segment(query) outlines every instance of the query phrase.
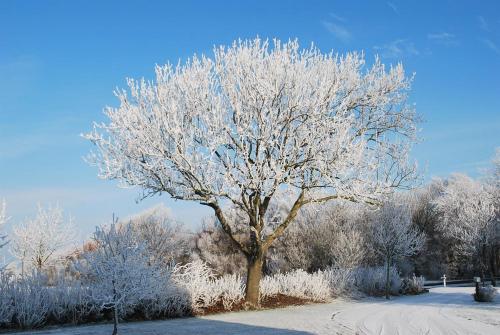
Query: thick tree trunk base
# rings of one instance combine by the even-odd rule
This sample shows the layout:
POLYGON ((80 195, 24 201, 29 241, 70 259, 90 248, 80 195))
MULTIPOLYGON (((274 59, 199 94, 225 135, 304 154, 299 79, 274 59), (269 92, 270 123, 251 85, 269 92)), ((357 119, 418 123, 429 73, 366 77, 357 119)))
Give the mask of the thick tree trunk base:
POLYGON ((246 284, 245 299, 244 308, 248 310, 260 309, 260 291, 259 287, 262 274, 263 257, 258 257, 252 258, 248 257, 248 268, 246 284))

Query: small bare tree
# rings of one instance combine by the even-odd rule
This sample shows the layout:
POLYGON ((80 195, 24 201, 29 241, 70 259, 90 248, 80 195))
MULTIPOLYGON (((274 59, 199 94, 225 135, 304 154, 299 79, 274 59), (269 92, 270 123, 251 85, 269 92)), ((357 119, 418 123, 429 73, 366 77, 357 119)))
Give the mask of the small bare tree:
POLYGON ((402 258, 411 256, 419 252, 425 244, 425 234, 419 231, 412 225, 411 214, 407 206, 396 204, 393 199, 385 204, 376 215, 372 229, 372 238, 374 250, 384 259, 386 268, 386 290, 385 288, 386 299, 390 299, 390 269, 393 262, 402 258))
POLYGON ((22 273, 24 274, 25 261, 29 261, 33 267, 40 271, 48 262, 52 260, 56 252, 69 245, 74 241, 75 233, 71 217, 65 221, 63 214, 63 210, 58 206, 45 209, 41 206, 38 206, 38 211, 35 218, 27 220, 20 225, 13 228, 13 238, 10 252, 22 262, 22 273))
POLYGON ((145 197, 165 192, 176 199, 194 201, 212 208, 223 229, 247 258, 246 301, 249 307, 259 305, 259 286, 264 258, 269 248, 294 220, 300 209, 308 204, 338 199, 374 203, 393 188, 407 186, 413 176, 414 166, 407 165, 408 151, 415 138, 415 111, 406 102, 411 80, 406 77, 401 63, 387 70, 378 58, 367 70, 362 54, 352 53, 342 56, 332 53, 322 54, 315 46, 303 51, 296 40, 285 43, 275 40, 273 49, 268 42, 258 39, 235 42, 232 46, 215 48, 213 59, 195 56, 183 65, 156 67, 156 82, 128 80, 130 94, 126 91, 117 91, 120 107, 105 109, 110 123, 95 125, 94 131, 84 136, 98 147, 89 160, 98 166, 100 176, 143 188, 145 197), (265 219, 270 204, 279 190, 291 191, 294 196, 282 221, 271 230, 265 219), (238 240, 226 215, 226 204, 234 205, 247 216, 248 234, 244 240, 238 240))
POLYGON ((146 246, 136 241, 131 225, 116 226, 116 221, 108 228, 97 228, 94 237, 94 249, 85 253, 78 267, 83 275, 92 282, 92 298, 99 303, 101 308, 112 310, 114 323, 112 335, 117 335, 119 318, 127 311, 127 307, 136 304, 142 299, 147 299, 153 297, 155 292, 161 288, 157 286, 161 281, 161 268, 155 263, 151 263, 148 255, 146 246))

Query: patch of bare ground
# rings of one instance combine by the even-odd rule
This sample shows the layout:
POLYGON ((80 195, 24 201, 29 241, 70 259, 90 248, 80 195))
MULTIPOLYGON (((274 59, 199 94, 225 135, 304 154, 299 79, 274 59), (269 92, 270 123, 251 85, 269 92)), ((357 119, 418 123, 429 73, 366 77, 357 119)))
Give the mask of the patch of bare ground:
MULTIPOLYGON (((260 305, 260 309, 269 309, 282 308, 290 306, 298 306, 310 304, 317 302, 310 299, 306 299, 279 294, 278 295, 267 297, 262 299, 260 305)), ((244 300, 241 301, 233 305, 230 309, 226 309, 221 300, 216 304, 204 309, 198 313, 194 313, 194 315, 206 315, 229 312, 241 311, 246 310, 244 304, 244 300)))

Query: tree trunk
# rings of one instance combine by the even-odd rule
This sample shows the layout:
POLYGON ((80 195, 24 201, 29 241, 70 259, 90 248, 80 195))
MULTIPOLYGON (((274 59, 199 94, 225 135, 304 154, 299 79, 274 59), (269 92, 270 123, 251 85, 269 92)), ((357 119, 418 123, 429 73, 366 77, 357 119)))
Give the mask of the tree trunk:
POLYGON ((117 293, 114 279, 112 279, 113 295, 113 316, 114 326, 112 335, 117 335, 118 333, 118 316, 117 297, 117 293))
POLYGON ((258 252, 257 255, 247 257, 247 278, 246 282, 245 303, 245 307, 249 309, 255 309, 259 307, 260 299, 260 293, 259 286, 262 275, 262 271, 263 261, 264 257, 262 252, 258 252))
POLYGON ((386 299, 390 299, 390 258, 388 257, 386 261, 386 282, 385 293, 386 299))
POLYGON ((495 246, 492 246, 490 252, 490 270, 491 282, 493 286, 496 286, 496 280, 495 278, 497 273, 496 264, 496 253, 495 246))
POLYGON ((114 322, 114 326, 112 335, 117 335, 118 333, 118 315, 117 306, 115 305, 113 309, 114 318, 113 316, 114 322))
POLYGON ((481 279, 482 285, 484 288, 485 284, 485 277, 486 279, 485 273, 488 269, 487 262, 488 264, 488 258, 485 245, 483 245, 481 249, 481 258, 480 262, 481 272, 481 279))

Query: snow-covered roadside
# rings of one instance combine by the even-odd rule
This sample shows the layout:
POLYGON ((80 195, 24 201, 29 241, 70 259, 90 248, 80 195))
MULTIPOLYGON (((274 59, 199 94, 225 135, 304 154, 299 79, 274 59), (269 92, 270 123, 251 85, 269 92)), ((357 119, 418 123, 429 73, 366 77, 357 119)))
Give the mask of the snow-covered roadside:
MULTIPOLYGON (((319 304, 264 311, 219 314, 202 317, 122 324, 120 326, 121 334, 140 335, 183 334, 286 334, 290 335, 309 334, 483 334, 500 334, 500 296, 492 303, 476 303, 472 299, 473 288, 469 287, 432 288, 430 293, 417 296, 398 297, 388 301, 381 299, 368 299, 357 301, 338 300, 327 304, 319 304)), ((111 333, 112 325, 103 325, 72 327, 17 334, 56 335, 106 335, 111 333)))

